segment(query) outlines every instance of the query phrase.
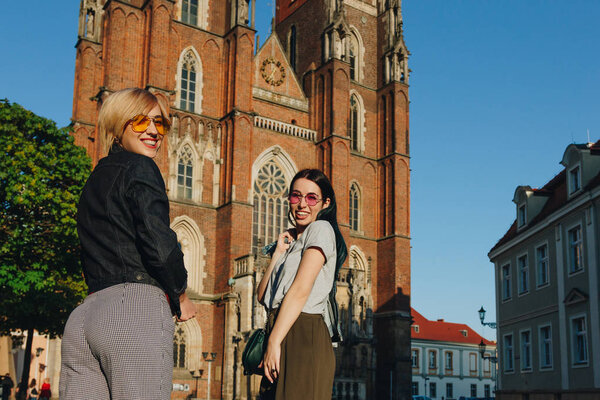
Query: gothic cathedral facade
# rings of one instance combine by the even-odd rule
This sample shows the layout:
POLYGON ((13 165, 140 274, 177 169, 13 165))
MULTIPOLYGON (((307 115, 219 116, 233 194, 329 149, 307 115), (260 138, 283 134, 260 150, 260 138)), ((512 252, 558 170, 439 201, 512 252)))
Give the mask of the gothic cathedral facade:
POLYGON ((408 52, 404 43, 400 0, 277 0, 272 33, 260 48, 254 26, 255 0, 81 0, 76 62, 72 124, 77 145, 85 147, 95 163, 104 156, 102 140, 95 129, 99 108, 108 94, 127 87, 140 87, 166 95, 170 100, 173 125, 156 159, 166 183, 171 209, 172 227, 179 237, 189 275, 189 291, 198 311, 196 319, 177 326, 174 342, 174 398, 206 398, 241 399, 256 398, 259 378, 243 376, 240 356, 250 331, 264 324, 265 311, 257 304, 254 293, 266 261, 260 250, 288 226, 286 194, 293 175, 302 168, 320 168, 330 177, 337 196, 339 223, 350 253, 337 281, 344 342, 335 349, 337 364, 333 398, 372 399, 409 399, 411 386, 410 353, 410 214, 408 52))

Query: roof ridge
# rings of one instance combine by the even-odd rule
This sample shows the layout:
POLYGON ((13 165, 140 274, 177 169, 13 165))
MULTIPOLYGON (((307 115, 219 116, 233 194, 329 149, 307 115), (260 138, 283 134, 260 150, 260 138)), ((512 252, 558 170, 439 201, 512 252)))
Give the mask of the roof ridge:
POLYGON ((482 339, 486 345, 495 345, 496 341, 491 341, 482 336, 467 324, 463 323, 430 320, 426 318, 411 306, 411 316, 413 316, 414 325, 419 327, 419 329, 411 329, 411 338, 416 339, 440 341, 460 343, 478 345, 482 339), (461 331, 467 331, 466 335, 461 331))

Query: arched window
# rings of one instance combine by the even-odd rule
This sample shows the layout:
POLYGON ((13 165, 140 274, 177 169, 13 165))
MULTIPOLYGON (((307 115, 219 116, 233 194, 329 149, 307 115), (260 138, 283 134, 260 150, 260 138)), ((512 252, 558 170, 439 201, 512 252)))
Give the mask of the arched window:
POLYGON ((184 264, 188 273, 187 282, 187 290, 197 294, 203 294, 204 280, 206 277, 205 267, 206 263, 205 258, 206 254, 205 241, 204 237, 197 224, 193 219, 186 215, 180 215, 175 218, 171 225, 171 229, 176 233, 180 248, 184 255, 184 264))
POLYGON ((181 68, 180 87, 180 109, 193 112, 195 111, 196 93, 196 88, 197 70, 198 70, 196 57, 190 50, 184 57, 181 68))
POLYGON ((198 17, 198 0, 182 0, 181 21, 188 24, 196 26, 198 17))
POLYGON ((350 72, 350 76, 351 80, 356 80, 357 63, 357 59, 356 54, 357 51, 354 40, 351 40, 350 43, 349 54, 350 72))
POLYGON ((348 136, 350 139, 350 150, 357 152, 365 152, 365 110, 362 98, 356 90, 352 89, 350 92, 349 117, 348 126, 348 136))
POLYGON ((350 79, 358 82, 362 82, 363 75, 361 70, 362 66, 362 60, 363 50, 362 39, 360 35, 356 29, 351 28, 351 32, 349 36, 348 35, 347 60, 350 64, 349 67, 350 79))
POLYGON ((258 172, 253 187, 254 192, 253 201, 253 236, 252 245, 254 251, 259 250, 258 245, 260 240, 263 246, 276 240, 279 234, 288 227, 287 214, 288 214, 287 191, 288 182, 286 180, 282 169, 275 160, 271 159, 264 164, 258 172))
POLYGON ((357 247, 357 246, 353 245, 350 247, 348 260, 349 262, 349 268, 362 271, 367 271, 367 261, 366 257, 362 251, 357 247))
POLYGON ((350 139, 351 149, 355 151, 360 151, 359 140, 359 104, 355 95, 350 96, 350 139))
POLYGON ((365 301, 363 296, 361 296, 359 300, 359 302, 360 314, 359 312, 360 320, 358 321, 362 322, 364 319, 366 315, 366 306, 365 301))
POLYGON ((193 154, 191 148, 186 145, 181 150, 178 157, 177 166, 177 197, 181 199, 185 199, 192 200, 193 167, 193 154))
POLYGON ((289 44, 289 53, 290 65, 295 72, 296 68, 296 45, 297 41, 296 34, 296 26, 292 25, 290 29, 289 44))
POLYGON ((404 54, 401 52, 399 52, 397 57, 398 57, 399 66, 398 66, 400 70, 399 77, 399 78, 401 82, 405 82, 406 81, 405 64, 406 63, 404 54))
POLYGON ((359 209, 360 201, 360 195, 358 186, 354 182, 351 186, 349 196, 349 219, 350 229, 354 231, 359 231, 360 215, 359 209))
POLYGON ((184 330, 180 326, 175 333, 173 343, 173 356, 174 368, 186 368, 186 335, 184 330))

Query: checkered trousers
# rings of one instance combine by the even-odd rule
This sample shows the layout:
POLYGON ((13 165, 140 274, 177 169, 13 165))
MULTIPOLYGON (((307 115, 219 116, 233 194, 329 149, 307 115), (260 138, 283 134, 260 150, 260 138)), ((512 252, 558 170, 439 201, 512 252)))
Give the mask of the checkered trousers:
POLYGON ((151 285, 134 283, 121 283, 91 294, 71 314, 66 325, 62 341, 62 354, 60 382, 60 400, 117 400, 150 399, 163 400, 170 399, 172 384, 174 321, 163 290, 151 285))

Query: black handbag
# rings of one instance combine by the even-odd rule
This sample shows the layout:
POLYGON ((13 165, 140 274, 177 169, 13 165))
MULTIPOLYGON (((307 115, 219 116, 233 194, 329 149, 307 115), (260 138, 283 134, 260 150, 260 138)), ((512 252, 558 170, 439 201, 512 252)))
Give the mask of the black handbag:
POLYGON ((266 339, 267 335, 264 329, 257 329, 252 332, 242 354, 242 363, 244 370, 244 375, 253 375, 251 374, 263 375, 264 373, 263 369, 258 367, 263 358, 267 341, 266 339))

